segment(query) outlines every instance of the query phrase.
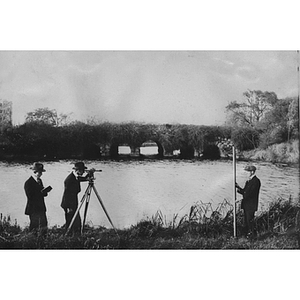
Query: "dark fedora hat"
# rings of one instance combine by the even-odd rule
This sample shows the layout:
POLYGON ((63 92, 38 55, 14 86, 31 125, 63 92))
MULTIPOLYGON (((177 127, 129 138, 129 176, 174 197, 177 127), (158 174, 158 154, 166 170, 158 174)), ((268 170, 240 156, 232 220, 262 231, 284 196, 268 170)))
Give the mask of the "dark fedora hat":
POLYGON ((31 169, 35 172, 45 172, 46 170, 44 168, 43 164, 38 162, 35 162, 32 167, 29 168, 31 169))
POLYGON ((88 168, 84 165, 84 163, 83 162, 76 162, 74 165, 73 169, 76 170, 84 170, 88 168))
POLYGON ((243 169, 246 171, 250 171, 248 172, 252 171, 256 171, 256 167, 252 165, 248 165, 243 169))

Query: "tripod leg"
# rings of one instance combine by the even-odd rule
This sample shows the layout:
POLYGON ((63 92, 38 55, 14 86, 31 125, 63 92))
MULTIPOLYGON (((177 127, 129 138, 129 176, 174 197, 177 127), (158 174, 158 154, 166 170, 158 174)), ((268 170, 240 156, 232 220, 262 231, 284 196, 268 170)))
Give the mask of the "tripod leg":
POLYGON ((102 200, 101 199, 101 198, 96 189, 94 185, 93 188, 93 189, 96 195, 98 200, 99 200, 100 204, 102 207, 110 223, 115 231, 117 232, 116 229, 113 224, 106 210, 102 200))
POLYGON ((87 189, 86 201, 84 213, 84 216, 82 225, 81 230, 81 235, 83 232, 86 219, 87 212, 90 199, 91 191, 91 186, 88 191, 87 189))
POLYGON ((87 195, 90 194, 91 186, 89 185, 86 190, 75 213, 68 228, 67 229, 65 235, 67 235, 70 230, 71 229, 74 222, 84 202, 87 198, 87 195))

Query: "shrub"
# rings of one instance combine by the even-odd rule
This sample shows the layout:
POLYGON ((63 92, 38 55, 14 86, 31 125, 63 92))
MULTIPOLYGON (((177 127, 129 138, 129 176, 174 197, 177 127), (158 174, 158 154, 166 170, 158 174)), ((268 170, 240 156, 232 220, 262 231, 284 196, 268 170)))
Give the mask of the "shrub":
POLYGON ((293 142, 287 143, 275 144, 270 146, 265 149, 259 149, 253 152, 244 155, 250 159, 256 160, 267 161, 275 163, 299 163, 299 140, 294 140, 293 142))
POLYGON ((239 127, 234 129, 233 128, 231 139, 236 147, 241 151, 246 150, 250 150, 258 147, 259 143, 259 132, 256 130, 252 128, 246 127, 239 127))

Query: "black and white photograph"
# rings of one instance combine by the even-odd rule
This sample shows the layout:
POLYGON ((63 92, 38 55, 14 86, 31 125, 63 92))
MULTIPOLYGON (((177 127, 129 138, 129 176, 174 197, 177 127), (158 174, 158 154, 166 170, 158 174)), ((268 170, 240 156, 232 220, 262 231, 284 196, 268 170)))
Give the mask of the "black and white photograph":
POLYGON ((297 233, 299 193, 299 128, 298 75, 299 51, 1 51, 1 166, 2 187, 1 192, 1 248, 36 249, 275 249, 299 248, 299 237, 297 233))
MULTIPOLYGON (((244 9, 235 3, 232 10, 223 3, 194 8, 187 3, 183 6, 176 2, 166 6, 156 3, 145 7, 138 2, 107 4, 75 1, 72 7, 53 3, 46 8, 33 1, 35 9, 25 16, 26 4, 6 9, 15 14, 13 19, 6 18, 1 22, 7 40, 0 49, 0 250, 5 275, 7 298, 18 277, 27 278, 21 285, 25 289, 31 276, 37 279, 36 297, 41 294, 40 285, 46 284, 52 299, 59 289, 74 299, 101 295, 111 298, 149 299, 194 297, 197 289, 207 297, 236 299, 242 297, 244 283, 255 276, 258 287, 255 293, 266 298, 277 299, 288 298, 294 292, 296 257, 300 248, 299 155, 299 101, 300 87, 299 70, 300 60, 299 45, 287 41, 288 35, 295 39, 293 18, 267 22, 268 28, 258 24, 271 8, 259 6, 244 9), (290 288, 268 291, 264 288, 286 275, 290 288), (234 43, 226 43, 233 37, 234 43)), ((274 3, 273 14, 278 17, 277 7, 274 3)))

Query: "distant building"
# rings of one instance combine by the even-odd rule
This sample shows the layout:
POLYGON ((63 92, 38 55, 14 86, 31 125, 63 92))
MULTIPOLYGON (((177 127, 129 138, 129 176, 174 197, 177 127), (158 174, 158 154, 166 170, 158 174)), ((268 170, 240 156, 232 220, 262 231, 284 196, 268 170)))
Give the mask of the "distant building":
POLYGON ((0 129, 4 129, 3 128, 8 126, 12 126, 12 101, 0 100, 0 129))

